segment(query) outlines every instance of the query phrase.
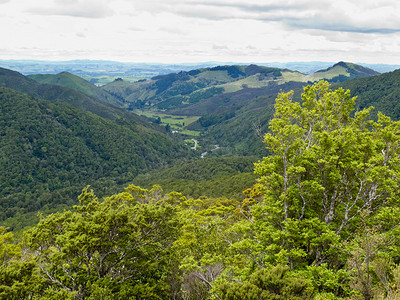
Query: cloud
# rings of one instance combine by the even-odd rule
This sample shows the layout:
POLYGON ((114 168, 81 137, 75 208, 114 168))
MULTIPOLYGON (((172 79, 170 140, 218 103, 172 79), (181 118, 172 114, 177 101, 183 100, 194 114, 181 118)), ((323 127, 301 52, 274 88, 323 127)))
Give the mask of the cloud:
POLYGON ((141 32, 145 31, 143 28, 135 26, 131 26, 127 28, 129 29, 127 30, 137 32, 141 32))
POLYGON ((161 27, 160 30, 171 34, 178 35, 186 35, 188 33, 184 28, 177 26, 164 26, 166 27, 161 27))
POLYGON ((0 0, 0 4, 4 4, 5 3, 10 2, 10 0, 0 0))
POLYGON ((292 28, 301 29, 315 29, 327 31, 350 32, 357 33, 372 34, 370 33, 379 34, 389 34, 393 33, 400 32, 400 27, 388 28, 383 27, 365 26, 358 26, 355 24, 344 22, 338 22, 332 21, 318 17, 313 18, 305 19, 300 19, 290 18, 281 20, 284 24, 292 28))
POLYGON ((335 1, 321 0, 317 2, 310 0, 287 1, 275 0, 268 1, 268 4, 260 4, 260 1, 228 0, 205 0, 201 1, 195 0, 181 1, 177 0, 169 1, 166 3, 159 0, 150 0, 152 7, 151 9, 154 14, 159 10, 167 10, 172 13, 186 17, 218 21, 230 19, 257 20, 264 22, 277 22, 291 29, 314 29, 326 31, 353 32, 368 34, 388 34, 400 32, 400 22, 396 14, 400 9, 400 3, 396 0, 385 0, 378 2, 369 0, 359 1, 358 3, 348 0, 339 0, 335 1))
POLYGON ((114 15, 113 11, 105 1, 81 0, 73 0, 65 1, 55 0, 52 5, 30 8, 29 12, 33 14, 46 15, 55 15, 75 17, 90 18, 103 18, 114 15))
POLYGON ((227 50, 229 49, 227 45, 219 45, 213 44, 212 49, 215 50, 227 50))

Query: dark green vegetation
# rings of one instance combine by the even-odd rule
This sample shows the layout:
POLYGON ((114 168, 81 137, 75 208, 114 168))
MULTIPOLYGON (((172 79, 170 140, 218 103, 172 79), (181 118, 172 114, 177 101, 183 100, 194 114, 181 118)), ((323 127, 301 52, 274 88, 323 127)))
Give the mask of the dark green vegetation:
MULTIPOLYGON (((400 160, 400 123, 380 113, 376 121, 370 121, 371 108, 355 111, 356 99, 343 89, 331 90, 328 82, 322 81, 305 88, 300 101, 293 101, 293 92, 279 92, 264 141, 269 153, 254 166, 258 183, 244 192, 245 198, 224 197, 210 198, 206 196, 191 198, 177 192, 165 193, 157 185, 148 190, 131 184, 122 192, 100 199, 88 188, 83 189, 78 204, 73 209, 43 217, 38 224, 26 230, 19 241, 13 240, 13 235, 2 228, 0 232, 0 297, 6 299, 246 299, 398 299, 400 287, 400 160)), ((199 164, 186 163, 151 175, 155 182, 167 177, 186 179, 181 183, 190 185, 191 180, 201 182, 248 170, 250 161, 242 158, 200 160, 199 164)))
POLYGON ((117 98, 98 87, 92 83, 85 80, 80 77, 67 72, 62 72, 56 75, 50 74, 43 74, 29 75, 28 77, 38 82, 43 84, 47 84, 58 85, 75 89, 89 96, 93 97, 106 103, 112 104, 116 106, 123 106, 123 101, 117 98))
MULTIPOLYGON (((7 69, 0 69, 0 86, 9 87, 37 98, 51 100, 57 109, 47 107, 50 103, 42 104, 41 111, 32 111, 37 103, 25 102, 28 109, 11 105, 15 110, 6 112, 13 120, 13 136, 8 134, 1 144, 13 146, 1 150, 7 158, 2 160, 7 166, 2 176, 5 178, 1 193, 6 207, 2 212, 2 218, 15 228, 28 211, 32 214, 39 209, 48 209, 75 202, 77 191, 87 184, 93 185, 101 196, 104 190, 131 181, 135 176, 171 162, 175 158, 189 156, 174 141, 153 131, 165 132, 165 128, 157 125, 157 117, 151 123, 134 114, 110 105, 110 99, 120 99, 114 103, 124 107, 132 93, 145 93, 138 106, 146 110, 165 102, 158 99, 175 99, 179 95, 186 99, 167 113, 184 113, 184 119, 176 124, 161 124, 169 129, 191 134, 190 128, 202 132, 196 152, 201 153, 207 152, 207 156, 248 155, 264 156, 268 154, 262 143, 262 136, 267 130, 268 121, 272 118, 275 95, 279 92, 302 87, 304 82, 287 81, 289 77, 304 80, 310 76, 287 70, 250 65, 246 66, 227 66, 207 68, 155 77, 151 80, 143 80, 132 85, 122 80, 117 80, 105 88, 115 87, 116 98, 98 87, 72 74, 65 72, 55 75, 36 75, 31 78, 7 69), (203 115, 195 122, 190 124, 187 117, 196 114, 203 115), (82 111, 89 111, 107 120, 76 110, 72 113, 69 104, 82 111), (57 118, 66 114, 71 114, 65 123, 60 123, 57 118), (37 124, 29 131, 30 122, 37 124)), ((193 179, 185 172, 171 172, 175 177, 165 175, 170 171, 162 172, 163 176, 149 175, 137 179, 139 184, 149 187, 156 180, 169 191, 177 190, 194 197, 202 195, 217 197, 237 195, 251 184, 254 177, 246 171, 232 171, 214 178, 193 179)), ((349 63, 340 63, 327 70, 318 72, 319 76, 344 76, 343 72, 354 75, 357 69, 360 76, 368 75, 370 71, 349 63)), ((214 164, 221 167, 220 172, 226 168, 215 160, 214 164)), ((18 94, 19 99, 25 98, 18 94)))
POLYGON ((255 157, 227 157, 225 158, 207 158, 198 160, 194 160, 171 167, 156 170, 149 173, 137 176, 133 181, 134 184, 140 186, 150 189, 154 184, 160 185, 167 192, 180 192, 188 197, 197 198, 201 196, 214 197, 218 197, 241 198, 243 190, 251 187, 255 182, 256 177, 253 173, 254 167, 254 162, 258 159, 255 157))
POLYGON ((113 120, 120 119, 134 120, 143 124, 147 124, 141 118, 134 114, 106 103, 72 88, 66 87, 59 85, 45 84, 41 84, 36 81, 17 72, 11 70, 0 68, 0 87, 7 87, 26 94, 53 102, 65 102, 81 110, 88 111, 105 118, 113 120))
POLYGON ((140 123, 133 120, 125 119, 111 120, 102 118, 94 114, 79 110, 65 103, 40 100, 7 88, 0 88, 0 182, 1 220, 46 208, 53 208, 59 205, 72 205, 78 191, 88 183, 105 190, 131 181, 136 175, 167 164, 177 159, 184 159, 191 155, 187 147, 160 132, 144 126, 140 123))
POLYGON ((384 112, 387 115, 397 120, 400 119, 400 69, 392 72, 386 73, 368 78, 361 78, 342 83, 341 86, 350 89, 352 93, 352 95, 357 96, 357 108, 360 109, 371 106, 375 107, 374 117, 376 118, 378 111, 384 112))

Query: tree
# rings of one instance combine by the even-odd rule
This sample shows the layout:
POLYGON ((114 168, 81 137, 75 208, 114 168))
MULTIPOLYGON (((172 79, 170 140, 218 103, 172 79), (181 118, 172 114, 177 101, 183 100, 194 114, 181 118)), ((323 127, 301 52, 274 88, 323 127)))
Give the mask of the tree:
POLYGON ((398 200, 399 182, 400 122, 395 122, 380 113, 377 122, 369 121, 368 116, 373 107, 353 113, 355 98, 350 98, 350 92, 342 89, 332 90, 327 82, 322 81, 305 88, 302 97, 302 104, 292 101, 293 92, 279 94, 276 100, 274 117, 270 122, 270 132, 266 134, 264 140, 271 155, 265 158, 256 165, 255 171, 262 186, 264 199, 252 209, 252 222, 247 237, 256 249, 254 260, 261 267, 269 263, 289 263, 291 269, 312 264, 318 266, 325 262, 333 264, 336 251, 333 245, 348 237, 356 231, 362 211, 368 208, 372 215, 384 206, 394 206, 398 200))
MULTIPOLYGON (((47 299, 43 292, 46 286, 45 282, 37 274, 37 265, 34 260, 23 248, 22 243, 18 244, 14 243, 14 237, 12 233, 6 231, 6 228, 0 226, 0 299, 32 299, 36 296, 40 295, 41 299, 47 299)), ((58 299, 65 299, 61 297, 58 297, 58 299)))
POLYGON ((51 215, 44 219, 29 232, 29 247, 38 254, 40 274, 55 290, 75 294, 76 299, 104 297, 108 295, 118 298, 163 299, 168 298, 169 293, 166 281, 170 275, 170 264, 171 246, 179 234, 180 222, 176 215, 177 209, 167 203, 157 189, 149 191, 129 185, 126 192, 107 197, 101 203, 89 188, 84 189, 79 198, 80 204, 75 207, 75 211, 68 211, 51 215))

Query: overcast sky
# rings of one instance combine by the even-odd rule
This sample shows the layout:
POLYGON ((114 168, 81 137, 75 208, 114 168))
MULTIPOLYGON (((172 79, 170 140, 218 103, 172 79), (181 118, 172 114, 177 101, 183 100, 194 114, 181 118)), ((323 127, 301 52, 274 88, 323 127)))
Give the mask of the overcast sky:
POLYGON ((370 63, 400 64, 400 0, 363 0, 357 1, 335 0, 295 0, 291 1, 277 0, 0 0, 0 59, 34 59, 53 60, 94 59, 133 62, 153 62, 176 63, 213 61, 226 62, 260 63, 298 61, 344 61, 370 63))

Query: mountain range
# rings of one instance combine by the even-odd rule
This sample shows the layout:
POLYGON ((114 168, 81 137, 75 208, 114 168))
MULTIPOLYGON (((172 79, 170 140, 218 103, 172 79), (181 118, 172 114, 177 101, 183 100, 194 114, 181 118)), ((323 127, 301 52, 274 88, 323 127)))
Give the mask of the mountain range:
POLYGON ((200 108, 206 102, 213 102, 215 98, 231 99, 238 94, 240 99, 247 100, 261 95, 282 85, 289 88, 323 79, 333 82, 340 82, 354 78, 378 75, 378 72, 355 64, 340 62, 331 67, 311 74, 304 74, 297 71, 251 65, 220 66, 193 70, 188 72, 173 73, 154 77, 150 80, 141 80, 134 83, 117 80, 102 87, 106 91, 126 101, 131 109, 137 108, 146 109, 153 108, 161 110, 167 110, 174 114, 193 115, 201 115, 210 113, 210 109, 200 108))

